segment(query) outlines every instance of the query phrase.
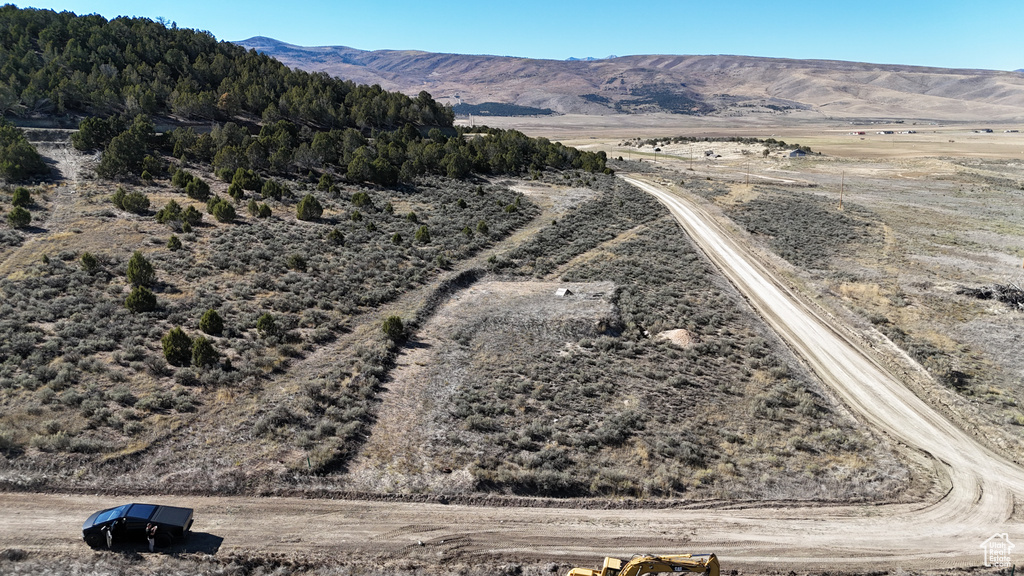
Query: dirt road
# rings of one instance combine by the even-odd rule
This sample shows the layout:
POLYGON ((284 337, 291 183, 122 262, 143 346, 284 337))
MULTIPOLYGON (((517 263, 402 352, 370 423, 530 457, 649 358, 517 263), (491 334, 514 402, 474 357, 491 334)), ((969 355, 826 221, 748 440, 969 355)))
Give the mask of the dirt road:
MULTIPOLYGON (((220 554, 236 551, 299 553, 381 552, 427 558, 458 552, 474 557, 595 563, 605 554, 716 552, 726 570, 839 570, 865 572, 886 569, 935 569, 982 564, 982 543, 996 533, 1008 533, 1011 542, 1024 534, 1024 525, 1015 513, 1016 500, 1024 497, 1024 470, 984 447, 925 404, 841 332, 792 294, 696 205, 637 178, 625 180, 658 197, 759 312, 858 415, 935 471, 936 489, 927 502, 891 505, 787 506, 780 503, 725 503, 702 508, 590 510, 262 498, 186 497, 144 499, 195 507, 197 535, 189 549, 220 554)), ((0 547, 65 552, 84 550, 77 524, 95 509, 123 502, 124 498, 0 493, 0 547)))

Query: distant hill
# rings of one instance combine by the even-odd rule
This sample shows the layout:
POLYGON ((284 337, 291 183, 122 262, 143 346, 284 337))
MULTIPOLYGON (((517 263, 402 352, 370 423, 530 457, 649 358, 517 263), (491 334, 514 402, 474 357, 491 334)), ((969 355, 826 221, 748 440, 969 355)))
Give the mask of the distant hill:
POLYGON ((595 60, 541 60, 501 56, 445 54, 391 50, 366 51, 345 47, 300 47, 260 36, 236 43, 270 55, 290 66, 312 71, 322 71, 361 83, 380 84, 383 88, 413 94, 425 89, 440 101, 455 104, 503 103, 564 113, 605 114, 659 112, 745 116, 778 114, 843 118, 895 118, 949 120, 1024 120, 1024 78, 1015 72, 920 67, 821 60, 798 60, 735 56, 629 56, 595 60))

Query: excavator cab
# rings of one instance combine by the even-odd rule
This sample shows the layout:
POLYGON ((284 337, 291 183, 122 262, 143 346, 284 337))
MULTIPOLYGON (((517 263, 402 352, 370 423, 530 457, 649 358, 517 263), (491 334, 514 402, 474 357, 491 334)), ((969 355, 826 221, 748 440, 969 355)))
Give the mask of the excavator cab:
POLYGON ((569 571, 567 576, 618 576, 622 568, 623 563, 620 559, 609 557, 605 557, 603 566, 600 571, 584 568, 574 568, 569 571))
POLYGON ((684 554, 678 555, 655 556, 651 555, 637 555, 625 563, 617 558, 606 557, 600 571, 584 568, 572 568, 565 576, 642 576, 646 574, 689 572, 706 576, 720 576, 720 568, 718 560, 715 554, 684 554))
POLYGON ((622 561, 616 558, 606 557, 601 572, 601 576, 618 576, 619 573, 622 567, 622 561))

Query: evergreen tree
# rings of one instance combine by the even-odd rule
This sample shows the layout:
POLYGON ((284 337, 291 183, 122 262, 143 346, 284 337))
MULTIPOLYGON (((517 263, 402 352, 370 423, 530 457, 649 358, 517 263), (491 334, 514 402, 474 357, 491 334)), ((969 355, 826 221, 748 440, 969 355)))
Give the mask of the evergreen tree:
POLYGON ((127 309, 134 313, 145 312, 156 310, 156 298, 153 292, 144 286, 135 286, 125 301, 125 305, 127 309))
POLYGON ((186 366, 190 363, 192 356, 192 340, 179 326, 170 330, 161 340, 164 356, 169 363, 176 366, 186 366))
POLYGON ((382 324, 382 330, 386 337, 396 343, 404 340, 405 336, 405 328, 400 317, 394 315, 386 318, 382 324))
POLYGON ((201 201, 206 201, 210 195, 210 186, 203 179, 194 176, 184 187, 187 196, 190 198, 201 201))
POLYGON ((200 320, 199 327, 205 333, 212 335, 220 335, 223 330, 223 320, 217 311, 211 308, 204 313, 200 320))
POLYGON ((311 194, 307 194, 297 205, 297 218, 301 220, 312 220, 320 218, 323 213, 323 207, 315 197, 311 194))
POLYGON ((30 191, 22 187, 18 187, 13 193, 11 202, 13 206, 27 208, 33 204, 33 200, 30 191))
POLYGON ((15 127, 4 118, 0 118, 0 177, 10 181, 21 181, 46 175, 50 170, 36 150, 28 141, 21 130, 15 127))
POLYGON ((91 274, 98 270, 99 264, 98 260, 91 253, 87 252, 83 252, 80 258, 80 260, 83 270, 91 274))
POLYGON ((203 367, 213 365, 217 363, 219 355, 213 346, 211 341, 202 335, 193 340, 191 351, 191 364, 196 367, 203 367))
POLYGON ((227 223, 232 222, 236 216, 236 212, 233 206, 227 201, 223 199, 219 199, 219 201, 214 204, 211 210, 212 214, 218 222, 227 223))
POLYGON ((141 252, 135 251, 129 261, 126 270, 126 275, 129 282, 135 286, 150 286, 156 281, 156 274, 154 269, 150 262, 143 256, 141 252))
POLYGON ((9 225, 13 228, 27 228, 31 223, 32 218, 30 212, 24 208, 20 207, 15 207, 8 213, 7 217, 9 225))
POLYGON ((274 317, 271 314, 267 313, 259 317, 256 324, 256 329, 260 336, 265 338, 276 335, 278 332, 278 328, 274 317))
POLYGON ((420 243, 424 244, 428 244, 431 240, 429 231, 428 226, 422 224, 417 230, 415 234, 415 240, 420 243))

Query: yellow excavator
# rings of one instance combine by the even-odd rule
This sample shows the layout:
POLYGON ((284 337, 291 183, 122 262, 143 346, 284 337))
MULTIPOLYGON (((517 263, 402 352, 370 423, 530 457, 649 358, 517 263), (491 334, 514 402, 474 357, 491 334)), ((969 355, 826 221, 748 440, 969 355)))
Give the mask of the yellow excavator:
POLYGON ((616 558, 606 557, 603 566, 600 571, 583 568, 574 568, 568 571, 567 576, 638 576, 651 573, 675 573, 686 572, 703 573, 708 576, 720 576, 720 568, 718 560, 715 554, 686 554, 661 556, 649 555, 636 555, 626 562, 616 558))

